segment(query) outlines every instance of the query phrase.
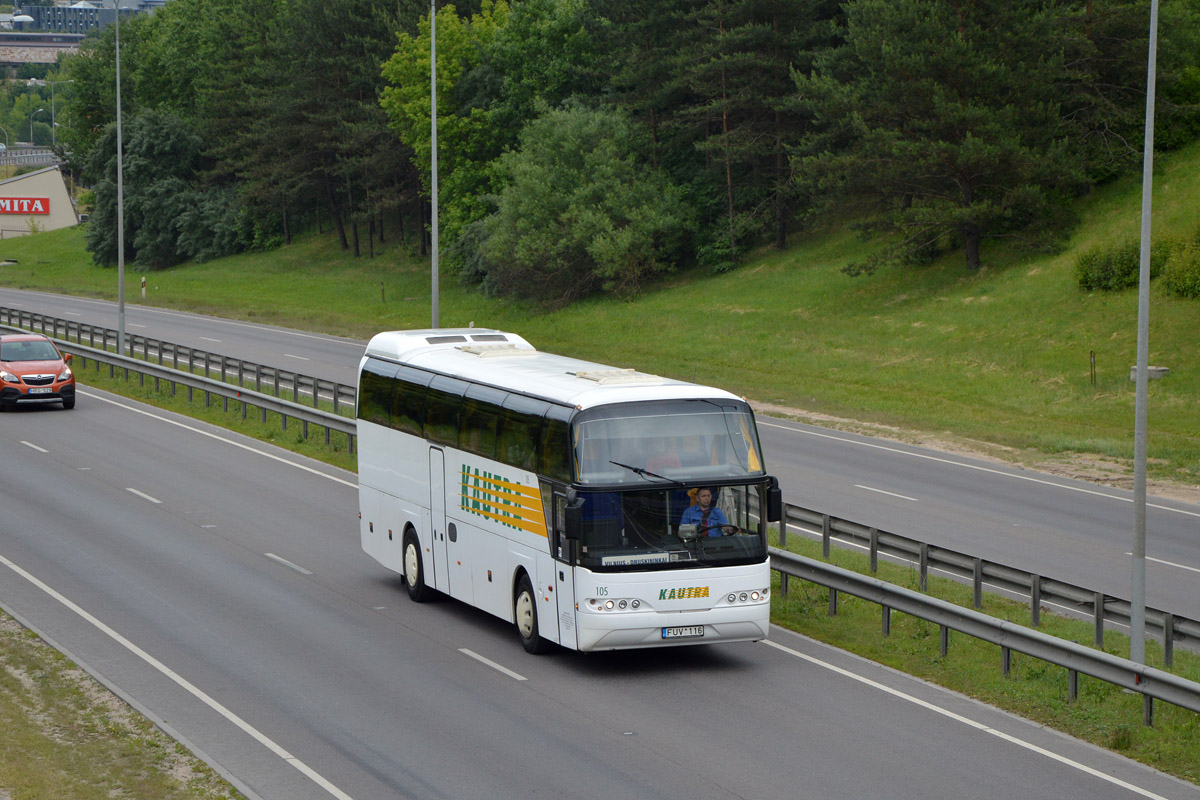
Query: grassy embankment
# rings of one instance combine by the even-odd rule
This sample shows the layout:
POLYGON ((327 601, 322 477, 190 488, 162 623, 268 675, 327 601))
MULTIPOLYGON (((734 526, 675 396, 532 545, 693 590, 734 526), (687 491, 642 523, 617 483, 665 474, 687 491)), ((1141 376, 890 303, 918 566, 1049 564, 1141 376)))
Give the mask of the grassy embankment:
MULTIPOLYGON (((798 237, 788 252, 762 252, 737 271, 720 276, 697 270, 676 273, 632 301, 592 300, 552 314, 464 291, 450 275, 441 279, 440 322, 443 327, 469 324, 517 330, 541 348, 722 386, 763 404, 897 428, 916 434, 962 439, 1001 457, 1031 465, 1085 454, 1099 458, 1114 477, 1127 471, 1132 456, 1134 388, 1128 373, 1136 358, 1137 292, 1087 294, 1078 290, 1071 275, 1076 256, 1090 245, 1138 235, 1140 183, 1131 179, 1101 189, 1080 204, 1083 220, 1066 251, 1053 255, 1025 252, 1018 244, 986 247, 982 271, 967 273, 957 252, 923 268, 889 268, 869 277, 847 277, 838 268, 870 251, 857 235, 835 226, 798 237), (1096 355, 1096 384, 1090 382, 1091 352, 1096 355)), ((364 338, 381 329, 429 326, 429 265, 415 258, 410 246, 392 243, 375 258, 351 258, 328 236, 304 238, 288 249, 148 273, 150 304, 364 338)), ((1150 475, 1189 484, 1200 484, 1200 302, 1172 299, 1155 289, 1151 300, 1150 363, 1171 367, 1171 375, 1151 385, 1150 475)), ((0 267, 0 285, 114 298, 116 270, 92 266, 77 229, 2 242, 0 258, 18 258, 18 265, 0 267)), ((1200 229, 1199 145, 1161 160, 1155 195, 1155 235, 1184 239, 1200 229)), ((127 303, 140 303, 139 268, 128 266, 127 303)))
MULTIPOLYGON (((1136 349, 1136 293, 1084 294, 1073 283, 1071 269, 1079 252, 1099 242, 1121 240, 1137 234, 1140 194, 1137 180, 1103 188, 1081 204, 1083 221, 1065 252, 1047 256, 1004 245, 986 249, 984 270, 967 274, 957 253, 921 269, 886 269, 871 277, 847 278, 838 268, 867 254, 870 245, 836 226, 806 234, 786 253, 763 252, 735 273, 717 276, 702 271, 678 272, 634 301, 594 300, 552 314, 467 292, 443 276, 440 304, 443 327, 469 324, 517 330, 541 348, 730 388, 761 404, 791 408, 798 417, 825 415, 893 428, 897 437, 957 440, 999 457, 1037 467, 1086 460, 1104 479, 1123 481, 1131 471, 1134 390, 1128 374, 1136 349), (1097 383, 1090 382, 1089 354, 1096 352, 1097 383)), ((948 658, 940 658, 936 627, 897 616, 889 639, 881 637, 877 607, 848 599, 835 619, 825 615, 825 591, 807 585, 776 601, 776 622, 1108 747, 1189 780, 1200 782, 1200 719, 1159 703, 1154 729, 1142 728, 1140 698, 1083 678, 1079 702, 1068 704, 1065 671, 1015 655, 1011 677, 1001 678, 997 648, 955 637, 948 658)), ((148 274, 150 304, 364 338, 381 329, 429 325, 428 268, 405 245, 393 245, 374 259, 348 257, 329 236, 304 238, 289 249, 148 274)), ((1172 367, 1169 378, 1151 384, 1151 476, 1188 484, 1200 483, 1200 370, 1196 369, 1200 303, 1176 300, 1152 291, 1151 363, 1172 367)), ((92 267, 77 229, 4 242, 0 258, 17 258, 18 265, 0 267, 0 285, 114 298, 115 270, 92 267)), ((1200 227, 1199 145, 1160 161, 1155 200, 1155 235, 1186 239, 1200 227)), ((1043 617, 1045 629, 1081 642, 1091 641, 1091 626, 1043 617)), ((1028 624, 1027 608, 989 597, 984 611, 1028 624)), ((968 606, 970 592, 950 582, 932 581, 933 592, 968 606)), ((915 572, 884 565, 882 578, 915 587, 915 572)), ((1196 659, 1178 653, 1175 672, 1200 680, 1196 659)), ((128 302, 140 302, 136 267, 128 271, 128 302)), ((864 559, 840 552, 834 561, 865 571, 864 559)), ((1110 633, 1107 650, 1128 653, 1125 638, 1110 633)), ((297 437, 268 425, 272 438, 289 447, 297 437)), ((353 467, 345 452, 312 454, 353 467)), ((817 498, 794 497, 794 502, 820 506, 817 498)), ((1150 662, 1157 664, 1161 652, 1150 644, 1150 662)))

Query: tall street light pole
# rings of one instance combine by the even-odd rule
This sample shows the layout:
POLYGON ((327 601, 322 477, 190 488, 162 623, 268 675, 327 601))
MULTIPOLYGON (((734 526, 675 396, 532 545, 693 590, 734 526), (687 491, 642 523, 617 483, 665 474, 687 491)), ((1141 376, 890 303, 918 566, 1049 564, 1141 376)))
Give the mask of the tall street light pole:
POLYGON ((431 235, 432 245, 431 252, 432 328, 439 329, 439 268, 438 245, 438 187, 437 132, 436 61, 436 15, 435 0, 430 1, 431 73, 431 178, 432 193, 431 202, 431 235))
POLYGON ((57 126, 55 112, 55 85, 62 83, 73 83, 75 80, 63 80, 59 81, 54 81, 50 83, 52 92, 52 107, 51 109, 52 121, 51 125, 52 129, 52 148, 56 148, 56 128, 57 126))
POLYGON ((118 273, 118 353, 125 355, 126 328, 125 319, 124 262, 123 170, 123 151, 121 97, 119 25, 120 16, 119 0, 114 0, 114 8, 116 17, 115 26, 116 101, 117 195, 117 249, 118 273))
POLYGON ((1152 179, 1153 166, 1158 0, 1152 0, 1150 26, 1143 170, 1136 381, 1134 461, 1134 541, 1132 549, 1131 588, 1131 621, 1130 660, 1145 664, 1146 496, 1146 468, 1148 442, 1148 359, 1152 179))
POLYGON ((44 112, 44 108, 40 108, 35 111, 31 112, 30 117, 30 143, 31 147, 34 143, 33 122, 33 116, 39 113, 44 112))

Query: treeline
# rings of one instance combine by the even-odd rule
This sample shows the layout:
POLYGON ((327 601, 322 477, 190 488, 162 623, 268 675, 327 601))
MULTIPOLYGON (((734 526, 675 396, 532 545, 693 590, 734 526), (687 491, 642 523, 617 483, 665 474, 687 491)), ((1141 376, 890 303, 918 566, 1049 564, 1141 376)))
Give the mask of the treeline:
MULTIPOLYGON (((1146 2, 1091 0, 470 0, 437 12, 439 223, 444 266, 487 291, 559 305, 596 291, 632 294, 649 278, 686 264, 732 269, 756 246, 784 247, 789 235, 834 209, 888 235, 878 257, 853 269, 870 271, 882 260, 919 261, 961 247, 969 268, 978 268, 984 241, 1017 236, 1035 247, 1050 247, 1069 229, 1071 200, 1140 163, 1150 13, 1146 2)), ((388 238, 417 236, 424 247, 430 196, 430 30, 427 0, 175 0, 157 13, 121 25, 126 258, 150 268, 286 243, 295 230, 327 226, 358 256, 388 238)), ((58 130, 97 196, 87 245, 101 264, 116 261, 114 41, 109 28, 63 65, 73 87, 69 124, 58 130)), ((1200 11, 1191 0, 1163 0, 1160 15, 1156 147, 1173 148, 1200 134, 1200 11)))

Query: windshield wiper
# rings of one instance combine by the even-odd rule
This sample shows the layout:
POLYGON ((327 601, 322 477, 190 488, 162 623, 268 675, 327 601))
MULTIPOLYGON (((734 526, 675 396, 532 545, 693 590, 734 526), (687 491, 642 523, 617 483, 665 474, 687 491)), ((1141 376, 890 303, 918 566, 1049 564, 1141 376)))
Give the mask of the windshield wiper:
POLYGON ((682 482, 660 475, 645 469, 610 460, 610 463, 629 470, 638 475, 645 478, 654 478, 665 481, 679 487, 683 488, 686 486, 682 482))

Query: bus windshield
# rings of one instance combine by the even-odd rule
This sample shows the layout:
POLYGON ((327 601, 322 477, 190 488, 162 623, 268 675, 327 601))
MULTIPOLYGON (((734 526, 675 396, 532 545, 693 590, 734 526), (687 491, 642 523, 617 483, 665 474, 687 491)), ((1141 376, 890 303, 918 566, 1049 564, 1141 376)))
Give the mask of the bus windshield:
POLYGON ((595 571, 656 570, 697 566, 722 566, 762 562, 767 552, 765 528, 751 510, 763 507, 765 484, 748 486, 701 486, 606 492, 579 491, 578 496, 583 502, 579 565, 595 571))
POLYGON ((582 485, 628 485, 632 483, 675 483, 750 477, 764 474, 753 416, 747 404, 739 401, 705 399, 623 404, 593 408, 581 413, 575 420, 574 439, 578 469, 578 483, 582 485))

